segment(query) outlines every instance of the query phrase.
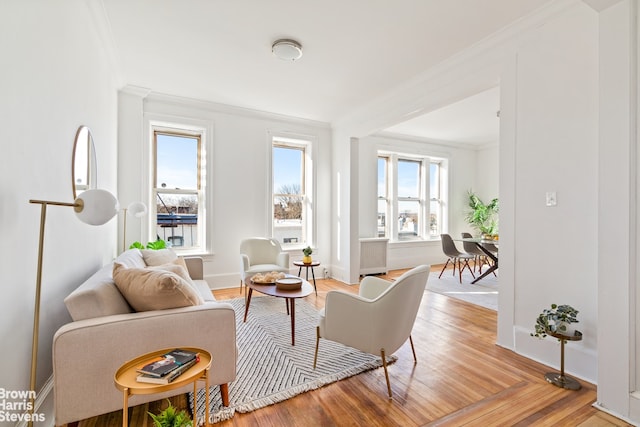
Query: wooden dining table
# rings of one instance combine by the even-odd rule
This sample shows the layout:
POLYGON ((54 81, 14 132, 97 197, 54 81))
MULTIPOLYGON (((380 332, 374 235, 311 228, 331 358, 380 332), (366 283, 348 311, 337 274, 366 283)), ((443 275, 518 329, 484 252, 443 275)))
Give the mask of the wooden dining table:
POLYGON ((474 284, 481 280, 488 275, 495 272, 498 268, 498 256, 497 252, 493 252, 487 248, 488 245, 498 246, 499 240, 476 238, 462 238, 457 240, 464 242, 471 242, 475 244, 486 256, 490 258, 493 262, 486 271, 472 281, 471 283, 474 284))

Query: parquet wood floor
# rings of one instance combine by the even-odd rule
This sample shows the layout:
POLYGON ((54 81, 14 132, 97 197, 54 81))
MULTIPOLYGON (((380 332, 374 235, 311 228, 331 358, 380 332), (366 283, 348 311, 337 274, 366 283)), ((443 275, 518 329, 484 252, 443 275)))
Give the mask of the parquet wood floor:
MULTIPOLYGON (((413 335, 418 361, 415 365, 408 342, 397 352, 398 360, 389 369, 394 399, 387 399, 386 385, 382 369, 367 372, 271 406, 246 414, 236 414, 233 419, 220 423, 219 427, 270 426, 403 426, 573 426, 590 427, 629 426, 625 422, 595 409, 592 405, 596 398, 596 386, 583 382, 580 391, 565 390, 546 383, 544 373, 555 370, 495 345, 497 312, 434 293, 427 292, 414 327, 413 335)), ((337 289, 356 293, 359 286, 348 286, 333 280, 318 280, 318 297, 314 293, 305 299, 310 303, 322 308, 327 291, 337 289)), ((153 426, 145 411, 157 412, 167 405, 165 401, 130 408, 130 426, 153 426)), ((79 427, 116 427, 122 424, 121 412, 115 412, 79 422, 79 427)), ((242 297, 239 288, 213 291, 218 300, 242 297)), ((188 407, 185 396, 177 396, 171 400, 176 407, 188 407)), ((398 277, 403 271, 392 271, 386 278, 398 277)), ((431 271, 439 271, 438 265, 431 271)))

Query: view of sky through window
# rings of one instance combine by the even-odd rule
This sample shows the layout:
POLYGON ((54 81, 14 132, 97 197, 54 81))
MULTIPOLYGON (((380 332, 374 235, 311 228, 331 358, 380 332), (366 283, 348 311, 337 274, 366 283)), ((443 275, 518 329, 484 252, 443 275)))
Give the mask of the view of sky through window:
POLYGON ((280 147, 273 147, 273 191, 277 193, 285 186, 289 187, 296 185, 299 191, 302 187, 302 178, 301 174, 302 168, 302 160, 303 151, 295 149, 280 147))
POLYGON ((176 189, 197 189, 197 171, 198 139, 190 137, 163 134, 157 133, 157 185, 159 188, 176 189))
POLYGON ((397 163, 398 167, 398 197, 408 197, 417 198, 420 196, 419 192, 420 170, 420 162, 416 161, 399 160, 397 163))

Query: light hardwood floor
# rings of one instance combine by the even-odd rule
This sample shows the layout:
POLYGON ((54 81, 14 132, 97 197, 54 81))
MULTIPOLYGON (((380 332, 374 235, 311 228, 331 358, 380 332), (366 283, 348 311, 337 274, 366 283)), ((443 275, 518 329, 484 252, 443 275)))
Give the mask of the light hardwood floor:
MULTIPOLYGON (((596 398, 596 386, 581 381, 583 388, 578 391, 567 391, 544 381, 544 374, 555 369, 542 365, 495 345, 497 312, 434 293, 426 292, 412 335, 416 349, 418 361, 415 365, 408 342, 396 353, 398 361, 389 367, 393 396, 392 401, 387 398, 386 385, 382 369, 367 372, 271 406, 246 414, 235 414, 233 419, 217 424, 222 427, 235 426, 523 426, 579 426, 584 427, 629 426, 624 422, 591 407, 596 398)), ((166 406, 166 402, 155 402, 130 409, 130 425, 146 427, 153 425, 146 411, 157 412, 166 406)), ((347 286, 333 280, 318 280, 318 296, 312 295, 305 300, 322 308, 327 291, 336 289, 357 292, 359 286, 347 286)), ((80 422, 80 427, 114 427, 123 425, 120 411, 80 422)), ((240 289, 213 291, 217 299, 222 300, 241 297, 240 289)), ((186 396, 178 396, 172 399, 174 406, 187 408, 186 396)), ((393 271, 386 278, 396 278, 402 271, 393 271)), ((439 271, 438 265, 431 271, 439 271)))

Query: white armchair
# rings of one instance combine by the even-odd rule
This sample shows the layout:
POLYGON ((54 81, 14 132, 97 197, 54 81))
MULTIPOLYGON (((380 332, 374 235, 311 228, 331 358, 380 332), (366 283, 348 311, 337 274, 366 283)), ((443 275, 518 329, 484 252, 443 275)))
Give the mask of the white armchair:
POLYGON ((281 246, 277 240, 270 238, 262 238, 256 237, 243 240, 240 245, 240 272, 241 276, 240 287, 245 283, 245 279, 258 273, 262 273, 274 271, 289 273, 289 254, 282 251, 281 246))
POLYGON ((414 358, 417 361, 411 333, 424 292, 431 267, 423 264, 405 273, 393 282, 370 276, 365 277, 361 282, 358 295, 340 291, 329 291, 326 296, 325 307, 320 313, 314 360, 314 370, 316 366, 320 338, 338 342, 365 352, 381 356, 385 373, 389 397, 392 397, 385 355, 393 355, 409 338, 414 358))

